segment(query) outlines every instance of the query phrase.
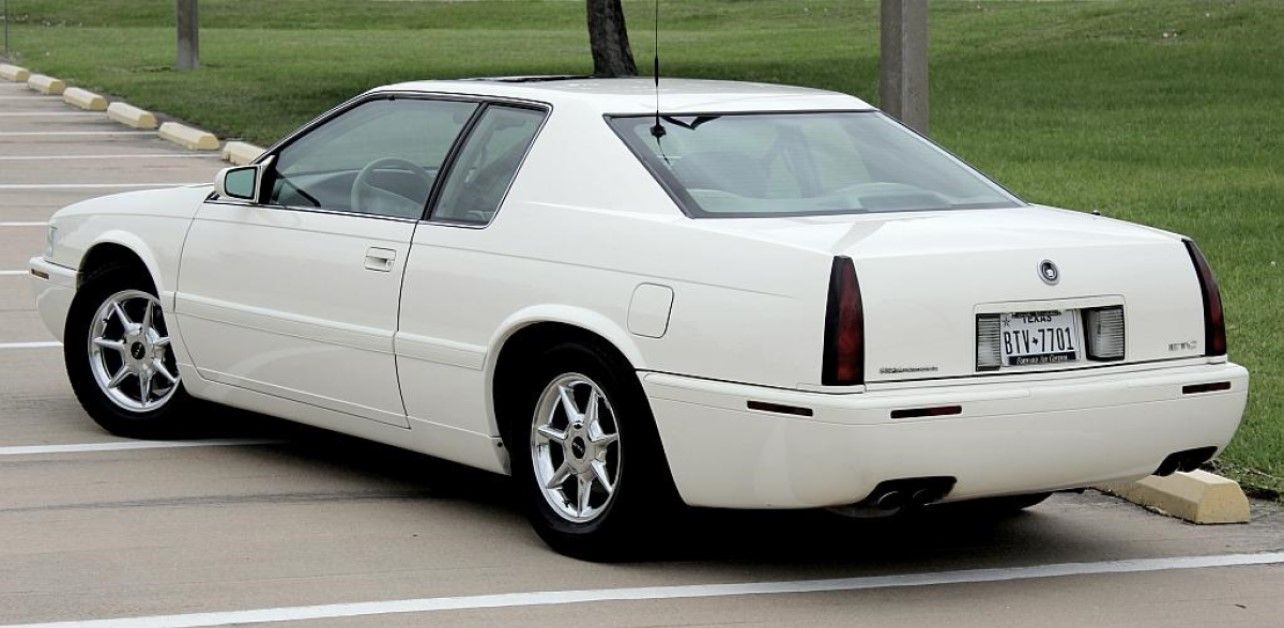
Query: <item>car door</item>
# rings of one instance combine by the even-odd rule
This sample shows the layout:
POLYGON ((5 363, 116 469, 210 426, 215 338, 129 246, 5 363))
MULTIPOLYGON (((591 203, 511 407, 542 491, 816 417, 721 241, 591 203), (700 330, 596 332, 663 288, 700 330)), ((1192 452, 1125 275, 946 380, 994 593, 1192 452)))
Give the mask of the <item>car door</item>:
POLYGON ((210 198, 201 206, 183 247, 175 313, 197 372, 203 378, 394 425, 409 426, 398 386, 393 347, 402 277, 413 233, 447 154, 479 105, 470 101, 382 96, 357 103, 295 137, 268 157, 259 203, 210 198))
POLYGON ((420 225, 415 234, 407 267, 396 346, 403 394, 409 416, 427 431, 430 453, 469 464, 499 469, 489 428, 483 368, 487 344, 504 317, 512 313, 526 291, 504 272, 512 258, 507 257, 492 221, 496 218, 524 160, 547 116, 547 109, 533 105, 490 103, 480 112, 446 174, 428 220, 420 225))

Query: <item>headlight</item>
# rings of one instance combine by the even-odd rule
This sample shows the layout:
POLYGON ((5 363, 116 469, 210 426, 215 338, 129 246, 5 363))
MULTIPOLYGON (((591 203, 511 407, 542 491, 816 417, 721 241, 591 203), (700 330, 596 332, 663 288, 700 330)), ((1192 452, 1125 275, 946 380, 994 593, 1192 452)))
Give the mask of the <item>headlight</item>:
POLYGON ((43 257, 48 261, 52 261, 56 242, 57 231, 57 227, 51 224, 47 230, 46 245, 43 257))

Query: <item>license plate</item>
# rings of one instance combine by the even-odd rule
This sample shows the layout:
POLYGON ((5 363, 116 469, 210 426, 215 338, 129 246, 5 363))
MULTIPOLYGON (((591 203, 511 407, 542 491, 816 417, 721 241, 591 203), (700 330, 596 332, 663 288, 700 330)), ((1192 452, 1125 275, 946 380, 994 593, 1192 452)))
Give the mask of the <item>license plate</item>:
POLYGON ((1007 366, 1023 366, 1067 363, 1076 361, 1080 343, 1074 310, 1051 310, 1045 311, 1006 313, 1000 314, 1001 347, 1002 363, 1007 366))

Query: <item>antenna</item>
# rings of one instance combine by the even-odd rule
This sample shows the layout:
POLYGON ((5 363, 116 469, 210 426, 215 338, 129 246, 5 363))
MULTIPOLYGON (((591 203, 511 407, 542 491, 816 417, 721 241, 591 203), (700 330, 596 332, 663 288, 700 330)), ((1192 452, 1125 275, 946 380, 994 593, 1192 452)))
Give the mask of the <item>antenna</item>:
POLYGON ((655 122, 650 131, 657 141, 667 133, 661 124, 659 97, 660 65, 658 40, 659 32, 659 8, 660 0, 655 0, 654 5, 654 42, 653 73, 655 89, 655 122))

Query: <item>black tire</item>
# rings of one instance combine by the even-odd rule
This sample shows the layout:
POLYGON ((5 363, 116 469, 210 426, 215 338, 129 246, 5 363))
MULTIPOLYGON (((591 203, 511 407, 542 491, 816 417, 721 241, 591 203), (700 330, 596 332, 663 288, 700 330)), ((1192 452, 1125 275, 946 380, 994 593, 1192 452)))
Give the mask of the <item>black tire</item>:
POLYGON ((582 560, 601 561, 635 560, 647 556, 649 539, 660 538, 680 506, 651 411, 631 364, 611 351, 575 343, 562 343, 547 349, 527 362, 527 369, 517 390, 500 393, 517 395, 504 421, 516 489, 537 534, 556 552, 582 560), (620 449, 615 487, 609 500, 596 518, 586 522, 572 522, 553 508, 537 480, 531 442, 537 406, 546 387, 567 374, 582 374, 598 386, 610 405, 620 449))
POLYGON ((197 402, 184 391, 180 380, 171 396, 157 408, 144 411, 135 411, 122 407, 107 396, 95 379, 90 363, 89 336, 95 314, 108 298, 124 290, 136 290, 156 296, 156 291, 147 273, 124 266, 110 266, 90 272, 77 291, 70 307, 64 331, 63 349, 65 365, 72 388, 79 402, 94 421, 112 434, 139 439, 161 439, 193 435, 197 402))

